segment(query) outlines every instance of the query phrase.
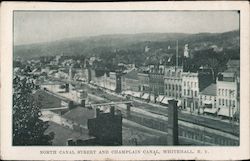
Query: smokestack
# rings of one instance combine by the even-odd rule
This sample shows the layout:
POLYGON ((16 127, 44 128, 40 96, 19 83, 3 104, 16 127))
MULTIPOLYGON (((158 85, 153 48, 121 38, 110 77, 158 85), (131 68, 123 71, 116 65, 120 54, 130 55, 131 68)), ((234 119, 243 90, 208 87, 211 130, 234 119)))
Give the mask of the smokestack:
POLYGON ((72 138, 71 138, 69 139, 68 139, 66 143, 68 147, 69 146, 75 145, 75 144, 72 138))
POLYGON ((131 108, 131 104, 129 103, 127 103, 127 110, 126 108, 127 112, 127 116, 131 115, 130 114, 131 108))
POLYGON ((73 101, 69 101, 68 106, 68 107, 70 110, 74 108, 74 104, 73 101))
POLYGON ((113 117, 114 117, 115 113, 115 107, 112 105, 110 108, 110 112, 113 117))
POLYGON ((176 68, 178 68, 178 39, 176 42, 176 68))
POLYGON ((96 118, 98 118, 100 114, 100 109, 98 108, 96 108, 96 118))
POLYGON ((169 145, 178 145, 178 112, 177 101, 175 100, 169 100, 168 103, 169 103, 168 112, 168 132, 167 141, 169 145))
POLYGON ((65 85, 65 92, 69 92, 69 84, 67 82, 65 85))
POLYGON ((83 108, 85 108, 85 99, 82 99, 80 103, 83 108))

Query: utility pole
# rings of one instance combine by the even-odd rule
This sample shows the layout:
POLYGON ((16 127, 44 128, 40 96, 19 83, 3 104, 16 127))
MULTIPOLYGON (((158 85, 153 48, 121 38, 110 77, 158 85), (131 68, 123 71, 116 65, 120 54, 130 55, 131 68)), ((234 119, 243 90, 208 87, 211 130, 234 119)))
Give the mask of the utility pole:
POLYGON ((178 39, 176 42, 176 68, 175 69, 179 68, 178 67, 178 39))

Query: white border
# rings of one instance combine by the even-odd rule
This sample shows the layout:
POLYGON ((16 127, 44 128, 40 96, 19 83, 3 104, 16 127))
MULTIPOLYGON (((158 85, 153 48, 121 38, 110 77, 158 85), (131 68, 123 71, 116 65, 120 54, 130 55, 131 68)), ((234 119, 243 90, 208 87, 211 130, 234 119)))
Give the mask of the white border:
POLYGON ((223 1, 215 2, 197 2, 193 1, 191 2, 140 2, 106 3, 53 3, 19 2, 3 2, 1 6, 1 88, 1 159, 7 160, 83 160, 151 160, 164 160, 169 159, 174 160, 185 159, 214 160, 239 160, 249 158, 249 84, 249 2, 227 2, 223 1), (12 132, 11 126, 12 92, 12 20, 12 10, 62 10, 67 10, 240 10, 241 15, 240 18, 240 29, 241 61, 240 59, 241 67, 241 84, 240 88, 241 94, 241 100, 240 105, 241 109, 240 118, 240 147, 200 147, 182 146, 174 147, 164 146, 131 147, 127 146, 117 147, 44 147, 15 147, 11 146, 12 132), (149 149, 154 150, 158 149, 160 151, 164 149, 173 150, 179 149, 184 150, 192 150, 196 152, 192 154, 179 153, 174 155, 174 153, 168 154, 152 155, 146 154, 134 155, 128 154, 121 155, 109 154, 81 155, 67 155, 59 154, 59 150, 92 150, 103 149, 107 150, 126 149, 132 149, 145 150, 149 149), (44 155, 40 155, 40 150, 56 150, 58 154, 44 155), (200 150, 204 153, 197 153, 197 150, 200 150))

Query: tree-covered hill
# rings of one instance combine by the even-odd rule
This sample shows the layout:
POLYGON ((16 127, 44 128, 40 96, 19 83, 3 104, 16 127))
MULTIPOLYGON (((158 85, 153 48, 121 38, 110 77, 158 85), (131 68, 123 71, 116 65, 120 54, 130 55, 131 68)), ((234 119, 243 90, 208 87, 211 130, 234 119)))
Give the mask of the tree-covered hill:
POLYGON ((43 56, 53 56, 62 54, 65 55, 83 55, 88 57, 91 56, 98 56, 105 59, 112 60, 109 58, 117 58, 116 61, 122 61, 125 63, 131 63, 135 62, 139 64, 142 64, 149 60, 156 61, 170 55, 174 55, 176 52, 176 40, 178 40, 179 46, 178 51, 181 56, 183 53, 184 44, 189 44, 190 52, 195 53, 199 53, 199 51, 205 51, 213 48, 216 53, 229 53, 230 57, 234 57, 239 58, 239 31, 237 30, 223 33, 203 33, 195 34, 173 33, 154 33, 132 34, 125 34, 105 35, 89 37, 81 37, 56 41, 52 42, 14 46, 14 57, 18 56, 25 59, 43 56))

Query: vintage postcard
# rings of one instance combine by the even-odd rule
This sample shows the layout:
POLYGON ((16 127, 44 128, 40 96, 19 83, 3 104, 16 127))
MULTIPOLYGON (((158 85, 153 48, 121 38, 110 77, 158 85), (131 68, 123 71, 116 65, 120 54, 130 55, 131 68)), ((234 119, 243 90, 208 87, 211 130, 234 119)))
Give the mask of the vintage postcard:
POLYGON ((249 4, 245 2, 225 2, 142 2, 110 3, 66 3, 4 2, 1 6, 1 159, 6 160, 165 160, 185 160, 189 159, 208 160, 234 160, 249 159, 249 4))

